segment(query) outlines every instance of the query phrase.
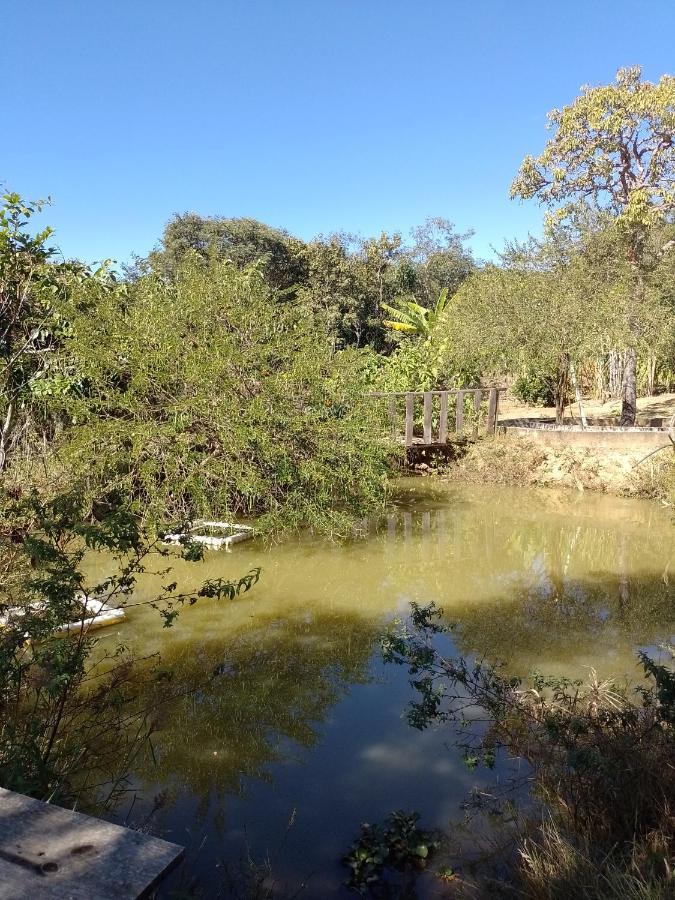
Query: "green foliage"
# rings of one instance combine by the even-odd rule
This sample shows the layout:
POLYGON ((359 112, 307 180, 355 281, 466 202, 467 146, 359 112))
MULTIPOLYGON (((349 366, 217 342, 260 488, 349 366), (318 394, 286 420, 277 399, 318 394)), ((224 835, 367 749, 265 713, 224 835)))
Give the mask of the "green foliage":
MULTIPOLYGON (((598 883, 634 866, 635 881, 645 888, 653 886, 657 896, 667 896, 673 885, 669 862, 675 850, 675 833, 670 807, 675 790, 674 748, 675 676, 671 667, 640 654, 648 684, 631 694, 609 680, 601 681, 592 669, 588 683, 534 673, 527 688, 518 677, 508 675, 484 661, 442 657, 435 638, 448 630, 434 604, 424 607, 413 604, 410 623, 399 623, 382 638, 384 661, 406 666, 419 699, 412 701, 407 715, 411 725, 422 730, 436 723, 453 722, 460 730, 460 743, 469 766, 492 765, 500 748, 528 762, 533 786, 564 844, 586 859, 598 883), (487 714, 490 726, 480 735, 470 728, 469 711, 474 719, 476 706, 487 714)), ((540 862, 551 840, 544 830, 528 838, 521 848, 521 879, 526 886, 536 883, 533 859, 540 862)), ((562 885, 572 883, 561 867, 548 870, 548 886, 560 875, 562 885)), ((562 892, 539 893, 535 890, 530 896, 570 896, 562 892)))
POLYGON ((402 297, 396 298, 393 305, 381 304, 385 311, 396 317, 392 320, 384 320, 383 324, 392 330, 427 338, 447 307, 448 297, 448 289, 444 288, 440 293, 434 307, 430 309, 422 306, 412 300, 402 297))
POLYGON ((198 259, 206 263, 210 260, 230 261, 240 270, 256 263, 270 288, 287 293, 292 292, 305 277, 306 271, 302 242, 280 229, 276 229, 250 218, 203 217, 195 213, 175 214, 165 227, 159 248, 151 252, 146 261, 139 261, 137 275, 148 268, 165 278, 174 278, 188 258, 198 259))
MULTIPOLYGON (((650 234, 670 221, 675 210, 675 147, 672 140, 675 123, 675 78, 666 74, 655 84, 642 80, 641 67, 635 66, 618 70, 614 84, 597 87, 585 87, 575 101, 561 110, 555 109, 549 113, 550 126, 555 132, 538 158, 527 155, 511 188, 511 197, 537 198, 549 208, 548 224, 564 222, 575 215, 580 203, 612 219, 628 266, 630 286, 625 314, 627 359, 623 377, 621 425, 634 425, 637 408, 636 352, 641 335, 640 312, 646 298, 645 278, 648 272, 647 248, 650 234)), ((662 253, 672 249, 672 243, 666 241, 661 248, 662 253)))
MULTIPOLYGON (((153 667, 136 663, 122 644, 97 650, 97 642, 82 625, 62 636, 57 629, 83 619, 82 596, 94 597, 112 608, 132 607, 137 576, 146 569, 152 558, 165 560, 167 553, 145 539, 139 517, 122 497, 110 498, 108 504, 98 504, 93 515, 79 490, 44 503, 35 493, 17 500, 3 495, 0 535, 0 613, 4 618, 0 631, 0 785, 55 802, 82 802, 110 807, 120 798, 133 760, 150 738, 153 728, 152 715, 137 702, 140 683, 153 679, 153 667), (113 574, 97 583, 88 582, 81 567, 86 552, 104 550, 114 556, 113 574)), ((166 585, 161 594, 150 601, 171 625, 181 605, 192 605, 201 598, 233 599, 257 583, 259 569, 234 582, 206 582, 196 593, 180 594, 175 583, 166 585)), ((168 576, 170 569, 163 565, 162 575, 168 576)))
POLYGON ((516 379, 510 389, 514 397, 529 405, 550 406, 555 403, 555 396, 553 380, 550 375, 545 375, 531 370, 516 379))
POLYGON ((410 876, 424 869, 429 859, 440 846, 439 834, 420 829, 417 824, 420 818, 418 813, 408 813, 400 810, 387 815, 382 826, 364 823, 361 827, 360 837, 353 843, 343 861, 351 870, 347 884, 350 889, 362 896, 391 896, 390 874, 395 871, 403 877, 405 885, 410 876))
POLYGON ((306 264, 307 276, 298 293, 298 300, 321 317, 334 348, 373 346, 379 350, 385 348, 386 342, 379 303, 382 297, 390 298, 396 280, 387 244, 380 244, 380 258, 372 246, 367 254, 361 241, 346 235, 336 234, 325 238, 319 238, 305 245, 303 254, 306 264))
POLYGON ((57 425, 62 423, 64 402, 79 386, 79 375, 65 349, 72 332, 62 309, 66 297, 83 304, 91 290, 103 290, 110 279, 104 267, 94 272, 75 262, 53 262, 54 248, 47 244, 52 232, 48 227, 33 235, 29 230, 30 219, 44 207, 41 202, 27 203, 14 193, 4 194, 0 206, 0 472, 21 444, 28 450, 39 440, 51 438, 57 425))
MULTIPOLYGON (((641 67, 635 66, 618 70, 614 84, 597 87, 585 87, 575 101, 561 110, 553 109, 548 117, 554 133, 539 158, 526 157, 511 189, 511 195, 526 198, 537 196, 545 203, 554 207, 581 198, 599 208, 607 208, 623 229, 633 233, 662 221, 675 207, 675 148, 671 137, 675 128, 675 78, 665 74, 656 85, 642 80, 641 67)), ((570 206, 562 206, 555 215, 559 218, 569 213, 570 206)))
POLYGON ((257 267, 240 271, 232 263, 187 261, 170 282, 151 275, 140 278, 124 295, 98 307, 95 316, 72 313, 72 351, 85 386, 70 408, 78 427, 63 435, 64 458, 95 486, 114 485, 142 503, 147 515, 160 524, 166 516, 179 519, 261 517, 260 527, 318 528, 330 532, 345 532, 356 519, 378 508, 384 500, 389 457, 381 436, 386 428, 376 404, 366 397, 367 360, 355 350, 336 353, 316 338, 317 318, 300 305, 283 302, 271 293, 257 267))
POLYGON ((430 219, 412 231, 408 243, 398 234, 381 233, 379 237, 363 238, 345 234, 334 234, 305 243, 283 231, 250 219, 216 217, 206 218, 192 212, 174 216, 165 228, 159 247, 144 260, 138 259, 130 274, 134 280, 149 271, 171 279, 190 256, 206 262, 210 260, 231 261, 239 270, 255 264, 270 288, 288 299, 297 300, 319 316, 328 331, 333 348, 372 346, 379 351, 391 350, 392 342, 383 323, 384 305, 403 293, 425 308, 432 306, 441 291, 446 289, 452 294, 475 266, 465 243, 472 233, 457 234, 452 223, 440 218, 430 219))
POLYGON ((456 232, 453 223, 441 217, 428 217, 422 225, 412 229, 410 247, 408 253, 414 278, 409 282, 408 287, 401 285, 405 292, 413 293, 420 304, 429 307, 433 306, 438 296, 445 289, 451 298, 462 283, 476 269, 476 264, 465 243, 474 235, 472 230, 460 234, 456 232))

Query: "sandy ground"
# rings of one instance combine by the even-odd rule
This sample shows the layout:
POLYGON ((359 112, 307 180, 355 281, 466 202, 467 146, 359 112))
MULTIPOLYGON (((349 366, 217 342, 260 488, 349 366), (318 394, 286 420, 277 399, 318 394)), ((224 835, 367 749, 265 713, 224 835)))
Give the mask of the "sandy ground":
MULTIPOLYGON (((650 425, 654 426, 667 425, 670 418, 675 415, 675 392, 651 397, 638 398, 638 425, 650 425)), ((554 407, 528 407, 505 396, 500 400, 499 417, 500 423, 505 424, 511 420, 534 419, 555 421, 555 411, 554 407)), ((586 400, 582 403, 590 424, 616 424, 620 413, 620 401, 610 401, 603 404, 593 400, 586 400)), ((565 409, 565 422, 569 424, 579 421, 578 405, 574 404, 565 409)))

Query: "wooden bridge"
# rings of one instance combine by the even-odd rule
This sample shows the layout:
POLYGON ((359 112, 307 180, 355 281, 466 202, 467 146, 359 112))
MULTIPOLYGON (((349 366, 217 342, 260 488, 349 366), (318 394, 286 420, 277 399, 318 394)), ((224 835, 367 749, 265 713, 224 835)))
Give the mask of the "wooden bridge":
POLYGON ((470 431, 475 434, 483 431, 488 434, 495 433, 498 419, 499 395, 506 389, 497 387, 476 387, 463 389, 414 392, 377 393, 372 396, 388 399, 392 436, 398 441, 403 441, 406 447, 437 447, 447 444, 449 433, 461 434, 470 431), (421 427, 416 428, 421 403, 421 427), (450 410, 455 413, 451 419, 450 410))

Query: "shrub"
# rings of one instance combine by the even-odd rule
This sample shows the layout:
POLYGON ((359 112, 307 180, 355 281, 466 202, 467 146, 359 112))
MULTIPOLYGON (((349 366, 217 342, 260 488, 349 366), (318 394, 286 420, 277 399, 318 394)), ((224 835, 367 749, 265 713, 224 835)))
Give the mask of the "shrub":
MULTIPOLYGON (((44 503, 35 494, 16 500, 3 496, 0 532, 0 615, 7 617, 0 629, 0 786, 58 803, 81 803, 98 808, 114 805, 124 791, 131 763, 153 732, 153 715, 138 700, 140 683, 153 676, 153 668, 134 659, 122 645, 114 644, 92 655, 97 642, 82 625, 68 634, 59 634, 59 628, 82 619, 81 595, 93 596, 115 609, 131 604, 136 578, 161 551, 144 537, 139 518, 121 497, 112 506, 99 506, 94 517, 79 492, 72 492, 44 503), (81 565, 86 551, 105 550, 115 557, 114 574, 95 584, 86 580, 81 565)), ((259 573, 256 569, 236 582, 209 581, 194 593, 182 594, 170 583, 150 603, 159 609, 167 626, 172 624, 182 603, 194 604, 201 598, 232 598, 254 585, 259 573)), ((195 547, 185 546, 184 558, 196 558, 195 547)), ((161 701, 159 688, 154 698, 153 711, 161 701)))
POLYGON ((479 737, 468 730, 461 743, 469 764, 491 766, 500 747, 530 764, 532 789, 547 811, 543 825, 533 822, 520 847, 520 865, 515 875, 526 897, 560 899, 568 897, 667 897, 675 891, 672 861, 675 855, 675 670, 640 653, 646 684, 631 692, 591 673, 588 683, 534 673, 529 686, 484 662, 445 658, 434 648, 434 636, 448 630, 440 621, 441 611, 434 606, 420 607, 413 603, 411 623, 389 632, 383 640, 384 660, 408 666, 418 698, 409 705, 408 721, 421 730, 434 723, 453 721, 464 727, 464 710, 479 707, 487 713, 490 725, 479 737), (609 891, 612 885, 625 887, 625 894, 609 891))
POLYGON ((314 527, 327 532, 344 532, 357 519, 381 507, 386 491, 389 451, 382 439, 387 427, 380 406, 365 396, 368 361, 356 350, 332 353, 311 313, 275 297, 256 268, 240 271, 230 264, 186 262, 170 283, 151 275, 141 278, 116 302, 102 304, 95 314, 73 315, 73 348, 86 386, 70 410, 78 426, 64 435, 63 447, 75 471, 96 485, 113 485, 141 503, 152 519, 207 516, 225 519, 260 517, 260 527, 314 527))
POLYGON ((553 379, 549 376, 532 370, 516 378, 511 388, 511 394, 527 405, 548 407, 555 405, 555 398, 553 386, 553 379))

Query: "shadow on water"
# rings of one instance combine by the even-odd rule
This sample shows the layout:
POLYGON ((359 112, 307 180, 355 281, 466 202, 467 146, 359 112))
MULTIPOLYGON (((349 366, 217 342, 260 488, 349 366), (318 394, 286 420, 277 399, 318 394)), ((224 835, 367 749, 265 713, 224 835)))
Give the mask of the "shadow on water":
POLYGON ((255 778, 271 781, 271 765, 292 758, 300 750, 313 748, 321 741, 322 727, 330 711, 353 685, 365 684, 372 679, 370 661, 378 634, 372 623, 355 616, 298 614, 282 620, 274 616, 258 617, 255 624, 224 644, 221 638, 206 638, 196 647, 187 641, 162 657, 163 669, 171 673, 171 689, 177 698, 157 713, 158 738, 155 743, 155 757, 138 775, 154 780, 171 792, 188 790, 201 799, 243 791, 243 779, 255 778))
MULTIPOLYGON (((200 604, 182 614, 175 628, 164 632, 148 610, 131 619, 124 636, 144 650, 160 650, 177 699, 159 709, 153 757, 140 762, 133 780, 145 799, 161 793, 164 799, 150 821, 153 831, 188 846, 188 866, 162 889, 167 898, 181 878, 199 877, 203 897, 229 896, 223 863, 236 864, 243 852, 260 861, 271 854, 275 876, 291 895, 310 873, 309 885, 299 896, 310 898, 345 896, 340 858, 364 820, 376 821, 395 808, 419 809, 427 826, 444 827, 462 815, 461 805, 474 785, 485 791, 525 773, 517 761, 499 759, 495 771, 467 771, 450 730, 415 732, 401 716, 412 695, 406 671, 380 663, 378 638, 385 623, 415 602, 441 605, 453 629, 444 652, 484 656, 522 675, 534 670, 585 677, 588 665, 621 678, 638 678, 635 648, 655 646, 675 631, 675 614, 670 576, 672 537, 670 518, 655 506, 608 498, 509 489, 431 488, 418 484, 404 487, 387 519, 365 539, 338 546, 303 538, 269 549, 248 545, 232 555, 211 555, 200 574, 229 576, 254 564, 263 565, 262 581, 252 594, 227 605, 200 604)), ((142 821, 149 807, 140 801, 133 809, 132 821, 142 821)))

